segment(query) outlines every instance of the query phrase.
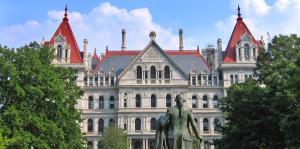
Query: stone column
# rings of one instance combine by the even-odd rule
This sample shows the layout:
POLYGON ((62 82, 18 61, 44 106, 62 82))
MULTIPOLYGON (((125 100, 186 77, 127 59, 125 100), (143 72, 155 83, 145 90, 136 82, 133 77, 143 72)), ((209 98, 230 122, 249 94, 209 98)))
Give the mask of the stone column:
POLYGON ((236 60, 238 63, 239 59, 239 49, 237 45, 235 49, 236 56, 236 60))
POLYGON ((95 118, 93 119, 94 123, 93 121, 94 125, 93 130, 93 134, 97 134, 98 132, 98 128, 97 130, 98 126, 98 121, 97 120, 99 119, 95 118))
POLYGON ((214 118, 212 116, 209 120, 210 128, 210 133, 214 133, 214 123, 213 125, 214 118))
POLYGON ((244 50, 244 46, 242 46, 241 51, 242 61, 246 60, 245 59, 245 56, 244 53, 245 55, 244 50))
POLYGON ((200 129, 198 130, 200 130, 200 134, 203 134, 203 118, 200 118, 199 121, 200 125, 200 129))
POLYGON ((145 149, 148 149, 148 144, 149 146, 148 139, 148 138, 145 138, 145 149))
POLYGON ((98 141, 97 140, 93 140, 93 147, 94 149, 98 149, 98 141))

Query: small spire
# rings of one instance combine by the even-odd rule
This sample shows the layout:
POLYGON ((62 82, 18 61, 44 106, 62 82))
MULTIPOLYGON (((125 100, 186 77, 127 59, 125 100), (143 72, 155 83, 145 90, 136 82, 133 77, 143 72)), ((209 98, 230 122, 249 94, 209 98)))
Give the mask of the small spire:
POLYGON ((66 3, 64 16, 63 20, 64 20, 68 21, 67 14, 68 16, 67 12, 68 10, 67 5, 66 3))
POLYGON ((94 48, 94 54, 96 54, 96 48, 94 48))
POLYGON ((241 14, 240 11, 240 7, 238 3, 238 10, 237 8, 238 12, 238 16, 237 20, 242 20, 241 14))
POLYGON ((107 53, 109 49, 107 45, 106 47, 106 51, 107 53))
POLYGON ((201 50, 200 49, 198 44, 197 47, 197 51, 201 50))

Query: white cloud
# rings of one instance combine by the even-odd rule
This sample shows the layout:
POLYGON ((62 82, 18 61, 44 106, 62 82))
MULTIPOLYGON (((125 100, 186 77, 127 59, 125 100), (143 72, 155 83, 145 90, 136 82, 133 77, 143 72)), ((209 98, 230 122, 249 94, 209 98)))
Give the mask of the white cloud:
MULTIPOLYGON (((236 13, 236 8, 238 3, 240 4, 242 16, 246 24, 256 39, 260 39, 260 35, 264 36, 264 40, 267 41, 268 37, 267 32, 272 36, 279 34, 290 34, 295 33, 300 34, 300 0, 277 0, 272 4, 268 4, 266 0, 232 0, 231 3, 236 13)), ((229 38, 227 33, 231 33, 236 22, 236 15, 232 15, 226 19, 217 21, 214 26, 222 33, 222 37, 229 38)))
MULTIPOLYGON (((141 49, 145 47, 149 41, 148 33, 153 30, 157 32, 157 41, 163 49, 178 49, 178 38, 177 33, 178 31, 171 28, 163 27, 152 20, 152 16, 148 8, 139 8, 130 10, 119 8, 108 3, 102 3, 86 14, 74 11, 68 12, 68 17, 78 44, 81 48, 84 37, 89 40, 89 51, 92 52, 94 48, 97 48, 98 54, 104 51, 106 45, 108 45, 111 50, 119 50, 121 46, 121 29, 125 28, 127 32, 126 36, 127 44, 127 49, 141 49)), ((43 22, 29 21, 27 23, 23 24, 0 28, 0 34, 5 36, 0 36, 0 43, 15 47, 23 45, 28 42, 34 40, 40 41, 43 36, 49 41, 61 21, 65 12, 61 10, 49 10, 47 20, 43 22)), ((195 49, 197 44, 194 39, 185 37, 185 45, 186 49, 195 49)))

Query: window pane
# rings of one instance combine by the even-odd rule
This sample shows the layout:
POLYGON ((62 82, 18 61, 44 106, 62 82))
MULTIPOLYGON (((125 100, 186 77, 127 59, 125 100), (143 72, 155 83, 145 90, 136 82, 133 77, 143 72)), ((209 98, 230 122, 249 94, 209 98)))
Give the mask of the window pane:
POLYGON ((171 107, 171 95, 168 94, 166 97, 166 107, 171 107))
POLYGON ((151 95, 151 107, 156 107, 156 96, 155 95, 151 95))
POLYGON ((136 107, 141 107, 141 96, 140 95, 136 95, 136 107))
POLYGON ((192 98, 192 108, 197 108, 197 98, 198 97, 194 96, 192 98))

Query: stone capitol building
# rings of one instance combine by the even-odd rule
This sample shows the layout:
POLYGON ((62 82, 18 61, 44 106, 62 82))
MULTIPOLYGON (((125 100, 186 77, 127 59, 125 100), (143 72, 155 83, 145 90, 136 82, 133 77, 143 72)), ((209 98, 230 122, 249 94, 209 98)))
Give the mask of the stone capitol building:
POLYGON ((254 69, 256 68, 256 59, 258 55, 260 46, 263 46, 263 41, 255 39, 241 17, 240 10, 238 7, 237 20, 226 48, 222 49, 222 40, 217 38, 216 47, 210 46, 201 49, 198 47, 193 50, 188 50, 184 49, 183 38, 183 30, 179 29, 179 44, 178 49, 170 50, 166 50, 157 43, 156 38, 156 33, 152 30, 149 35, 149 42, 143 49, 137 50, 126 49, 126 31, 124 28, 121 33, 121 50, 111 50, 107 47, 105 53, 97 55, 95 49, 94 53, 89 53, 88 42, 87 38, 83 40, 83 49, 79 48, 69 22, 66 7, 63 20, 49 41, 42 41, 43 44, 52 46, 55 51, 55 58, 52 65, 58 66, 75 68, 78 72, 77 85, 81 87, 85 92, 81 99, 78 99, 78 103, 76 108, 82 112, 83 122, 80 124, 82 133, 87 137, 87 146, 94 149, 100 148, 99 144, 104 129, 110 124, 114 124, 124 129, 128 136, 130 145, 130 149, 154 149, 156 124, 157 117, 166 113, 167 108, 175 105, 174 97, 178 94, 183 92, 186 100, 185 104, 192 109, 197 124, 198 130, 203 138, 201 148, 210 149, 214 149, 213 140, 223 137, 215 125, 223 122, 221 112, 218 108, 218 103, 221 98, 226 95, 226 91, 231 84, 245 81, 248 77, 252 77, 254 69))

